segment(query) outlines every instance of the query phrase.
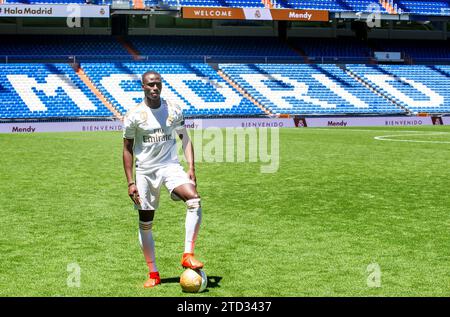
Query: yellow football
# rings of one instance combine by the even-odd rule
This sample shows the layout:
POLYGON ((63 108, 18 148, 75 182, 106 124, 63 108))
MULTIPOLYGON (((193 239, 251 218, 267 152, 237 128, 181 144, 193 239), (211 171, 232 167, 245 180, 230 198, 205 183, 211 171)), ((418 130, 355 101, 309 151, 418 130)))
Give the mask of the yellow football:
POLYGON ((183 291, 191 293, 197 293, 201 292, 205 290, 207 285, 207 277, 204 271, 200 269, 196 269, 194 270, 189 268, 184 271, 180 277, 180 285, 183 291))

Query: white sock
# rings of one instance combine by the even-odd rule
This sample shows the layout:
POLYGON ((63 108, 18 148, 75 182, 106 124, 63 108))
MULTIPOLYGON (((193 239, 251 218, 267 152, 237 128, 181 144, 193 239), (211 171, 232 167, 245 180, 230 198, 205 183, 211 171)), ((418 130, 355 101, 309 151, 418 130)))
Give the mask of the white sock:
POLYGON ((186 201, 187 207, 186 219, 185 224, 185 248, 184 253, 194 253, 195 242, 197 238, 202 218, 202 211, 200 203, 200 198, 197 198, 186 201))
POLYGON ((152 221, 147 222, 139 221, 139 242, 149 269, 149 272, 156 272, 158 271, 155 260, 155 247, 152 232, 152 221))

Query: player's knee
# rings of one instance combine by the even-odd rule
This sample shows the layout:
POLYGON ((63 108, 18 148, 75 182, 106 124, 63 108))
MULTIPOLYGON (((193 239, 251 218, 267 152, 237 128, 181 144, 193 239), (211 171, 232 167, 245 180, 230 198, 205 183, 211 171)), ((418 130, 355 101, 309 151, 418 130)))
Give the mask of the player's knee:
POLYGON ((200 197, 199 195, 196 191, 190 195, 188 199, 188 200, 195 199, 199 199, 200 201, 200 197))
POLYGON ((186 200, 186 204, 189 211, 195 211, 201 208, 201 198, 197 195, 199 194, 195 194, 194 197, 189 198, 191 199, 186 200))

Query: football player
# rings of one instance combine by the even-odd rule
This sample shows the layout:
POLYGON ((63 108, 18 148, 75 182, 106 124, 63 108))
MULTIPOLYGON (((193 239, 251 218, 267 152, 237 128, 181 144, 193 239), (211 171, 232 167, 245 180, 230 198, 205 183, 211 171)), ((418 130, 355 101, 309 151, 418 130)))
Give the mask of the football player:
POLYGON ((196 188, 196 181, 193 146, 184 125, 184 119, 181 108, 168 100, 161 98, 162 82, 161 75, 153 70, 142 74, 142 88, 144 92, 144 100, 126 113, 124 120, 123 135, 123 164, 128 185, 128 194, 139 213, 139 239, 149 270, 149 278, 144 284, 145 288, 153 287, 161 283, 159 272, 155 260, 155 249, 152 228, 155 211, 158 207, 161 187, 163 184, 171 194, 172 199, 185 201, 187 209, 185 224, 185 247, 181 262, 182 267, 195 269, 203 267, 203 263, 194 257, 194 248, 202 218, 201 200, 196 188), (182 140, 184 154, 188 164, 188 171, 185 172, 178 159, 176 141, 177 136, 182 140), (135 164, 135 179, 133 179, 133 164, 135 164))

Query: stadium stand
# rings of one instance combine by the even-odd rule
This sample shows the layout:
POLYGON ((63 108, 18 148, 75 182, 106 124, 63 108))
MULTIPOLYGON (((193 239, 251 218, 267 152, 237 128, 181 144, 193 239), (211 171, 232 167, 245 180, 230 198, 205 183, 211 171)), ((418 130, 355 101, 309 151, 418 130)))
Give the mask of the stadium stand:
MULTIPOLYGON (((86 79, 76 73, 69 64, 6 64, 1 66, 1 93, 0 118, 110 117, 115 108, 120 116, 143 99, 138 76, 150 68, 163 73, 166 87, 163 94, 181 104, 187 117, 294 115, 322 115, 401 114, 418 112, 439 113, 449 113, 449 67, 442 65, 359 65, 342 63, 346 56, 367 58, 371 51, 366 45, 354 45, 356 40, 320 39, 321 47, 316 39, 297 39, 298 46, 312 57, 316 54, 332 54, 341 64, 298 64, 303 61, 288 45, 275 38, 269 41, 265 38, 234 39, 227 37, 218 39, 210 37, 150 37, 158 40, 146 41, 147 37, 134 36, 129 38, 130 43, 149 56, 157 56, 166 52, 167 61, 158 63, 134 62, 105 62, 105 51, 112 52, 129 59, 130 55, 114 37, 88 36, 76 37, 63 45, 56 45, 62 37, 50 36, 41 47, 38 40, 24 40, 7 38, 0 51, 14 57, 30 51, 31 46, 33 54, 57 53, 70 54, 82 54, 95 52, 104 58, 101 62, 80 62, 86 79), (255 54, 291 57, 296 58, 295 63, 279 64, 235 64, 181 63, 176 60, 204 54, 218 54, 244 58, 255 54), (261 40, 274 45, 259 45, 261 40), (107 109, 109 103, 114 109, 107 109)), ((381 41, 380 46, 396 49, 400 42, 381 41)), ((439 42, 443 51, 446 46, 439 42)))
POLYGON ((246 37, 242 38, 236 37, 218 37, 202 36, 198 37, 190 36, 153 36, 149 37, 137 36, 131 36, 127 39, 137 51, 142 55, 155 56, 173 61, 177 59, 182 61, 186 61, 186 59, 204 61, 205 56, 211 57, 233 59, 238 60, 242 59, 268 57, 274 59, 278 57, 285 60, 298 61, 302 58, 285 43, 275 37, 246 37))
POLYGON ((325 114, 384 114, 405 113, 402 109, 396 107, 385 99, 375 94, 346 74, 344 70, 335 65, 291 65, 269 64, 221 64, 220 67, 228 76, 273 113, 277 115, 290 114, 316 115, 325 114))
MULTIPOLYGON (((316 1, 300 0, 282 0, 278 1, 282 6, 287 8, 302 9, 328 10, 334 12, 359 12, 357 11, 366 12, 371 12, 374 2, 373 0, 320 0, 316 1)), ((386 13, 383 7, 379 9, 383 12, 386 13)))
MULTIPOLYGON (((323 10, 328 10, 334 12, 349 12, 354 11, 371 12, 374 1, 372 0, 319 0, 315 1, 305 0, 273 0, 269 2, 269 7, 278 8, 306 9, 323 10)), ((265 7, 264 1, 260 0, 167 0, 166 3, 172 6, 194 6, 217 7, 239 7, 243 8, 250 7, 252 8, 265 7)), ((386 12, 382 7, 381 9, 385 14, 386 12)))
POLYGON ((375 42, 381 51, 401 52, 406 57, 410 58, 415 63, 423 62, 430 63, 437 63, 437 62, 450 59, 450 41, 434 40, 415 40, 413 43, 409 40, 376 40, 375 42))
POLYGON ((69 64, 6 64, 1 66, 0 118, 5 118, 108 117, 113 114, 104 104, 111 104, 121 116, 129 109, 142 100, 139 76, 148 69, 154 69, 162 73, 165 81, 164 96, 173 100, 183 106, 186 117, 291 115, 323 115, 400 114, 420 112, 435 113, 450 113, 450 67, 443 65, 410 65, 304 64, 219 64, 217 68, 205 63, 188 63, 166 62, 155 63, 135 62, 126 63, 116 62, 82 62, 81 67, 87 79, 96 89, 91 89, 89 83, 85 83, 69 64), (96 90, 103 96, 96 95, 96 90))
POLYGON ((163 1, 155 0, 145 0, 144 3, 145 7, 155 7, 160 6, 165 3, 163 1))
POLYGON ((170 6, 177 7, 177 6, 196 7, 224 7, 257 8, 263 8, 264 4, 262 0, 167 0, 163 2, 166 3, 170 6))
POLYGON ((443 15, 450 16, 450 4, 448 0, 394 0, 394 3, 400 8, 402 8, 405 13, 410 13, 422 15, 443 15))
POLYGON ((317 63, 321 63, 330 61, 334 62, 338 60, 342 62, 368 62, 372 55, 372 50, 368 47, 367 43, 351 38, 320 39, 316 38, 296 38, 294 37, 290 39, 290 43, 295 47, 303 51, 308 57, 310 61, 317 63))
POLYGON ((71 56, 75 56, 81 60, 85 59, 92 60, 109 58, 120 59, 132 59, 126 50, 115 37, 110 36, 90 35, 70 35, 66 36, 58 35, 47 35, 43 36, 29 35, 2 35, 0 50, 0 57, 4 56, 8 56, 18 60, 35 60, 45 56, 46 59, 57 58, 66 58, 71 56))
POLYGON ((76 75, 70 64, 34 64, 0 64, 0 118, 10 119, 33 118, 68 118, 91 117, 106 117, 113 115, 96 97, 76 75))
MULTIPOLYGON (((409 13, 421 15, 450 15, 450 5, 448 1, 444 0, 398 0, 384 1, 362 0, 318 0, 314 1, 306 0, 272 0, 271 4, 277 8, 310 9, 321 10, 328 10, 332 12, 373 12, 375 8, 379 8, 380 13, 388 13, 387 7, 390 13, 409 13)), ((253 0, 167 0, 166 3, 172 6, 194 6, 217 7, 264 7, 263 1, 253 0)))
MULTIPOLYGON (((86 4, 86 0, 64 0, 66 1, 60 0, 8 0, 4 3, 12 3, 31 4, 86 4)), ((108 4, 110 3, 106 3, 104 4, 108 4)))
POLYGON ((189 64, 183 63, 83 63, 82 68, 101 92, 122 115, 128 110, 142 100, 142 90, 140 86, 140 76, 149 69, 156 70, 162 74, 165 87, 161 95, 178 103, 183 108, 186 117, 219 116, 256 116, 265 115, 265 112, 239 93, 222 78, 218 74, 210 65, 201 63, 193 63, 189 64))
POLYGON ((347 65, 348 70, 356 75, 377 91, 386 96, 400 106, 409 111, 415 113, 446 113, 450 112, 450 81, 450 77, 447 66, 404 65, 347 65))
MULTIPOLYGON (((134 11, 126 10, 127 18, 122 19, 118 28, 110 28, 113 19, 104 24, 104 33, 123 34, 112 29, 132 28, 135 35, 82 35, 90 26, 89 22, 78 35, 47 35, 43 26, 43 35, 2 35, 0 49, 0 80, 0 120, 33 119, 120 118, 143 98, 139 75, 150 69, 158 70, 163 76, 165 87, 162 95, 182 105, 186 117, 247 117, 299 115, 310 116, 408 115, 414 113, 450 114, 450 66, 450 52, 448 40, 387 40, 395 30, 395 21, 376 31, 385 39, 358 40, 353 25, 357 12, 371 12, 375 3, 385 14, 402 12, 426 15, 444 15, 450 7, 449 1, 381 0, 320 0, 316 1, 296 0, 167 0, 124 0, 126 9, 168 6, 273 7, 304 9, 322 9, 334 12, 349 12, 352 17, 334 24, 327 21, 305 27, 302 23, 287 31, 288 23, 238 23, 234 21, 227 25, 213 20, 210 27, 196 29, 196 21, 188 23, 181 35, 161 35, 167 26, 176 31, 179 12, 160 20, 164 26, 158 29, 156 18, 151 15, 134 25, 134 11), (401 52, 402 58, 395 59, 396 63, 410 63, 411 65, 386 64, 374 58, 374 51, 385 52, 401 52), (264 32, 242 36, 215 36, 215 29, 221 34, 235 27, 241 30, 260 26, 264 32), (304 31, 312 36, 315 27, 327 29, 327 37, 303 37, 304 31), (346 28, 340 32, 338 23, 346 28)), ((12 0, 7 3, 76 3, 107 4, 113 6, 119 2, 108 0, 91 1, 79 0, 12 0)), ((440 30, 433 29, 434 38, 448 37, 448 21, 441 17, 435 18, 431 24, 440 30)), ((17 22, 17 30, 28 30, 17 22)), ((331 20, 339 14, 330 14, 331 20)))

